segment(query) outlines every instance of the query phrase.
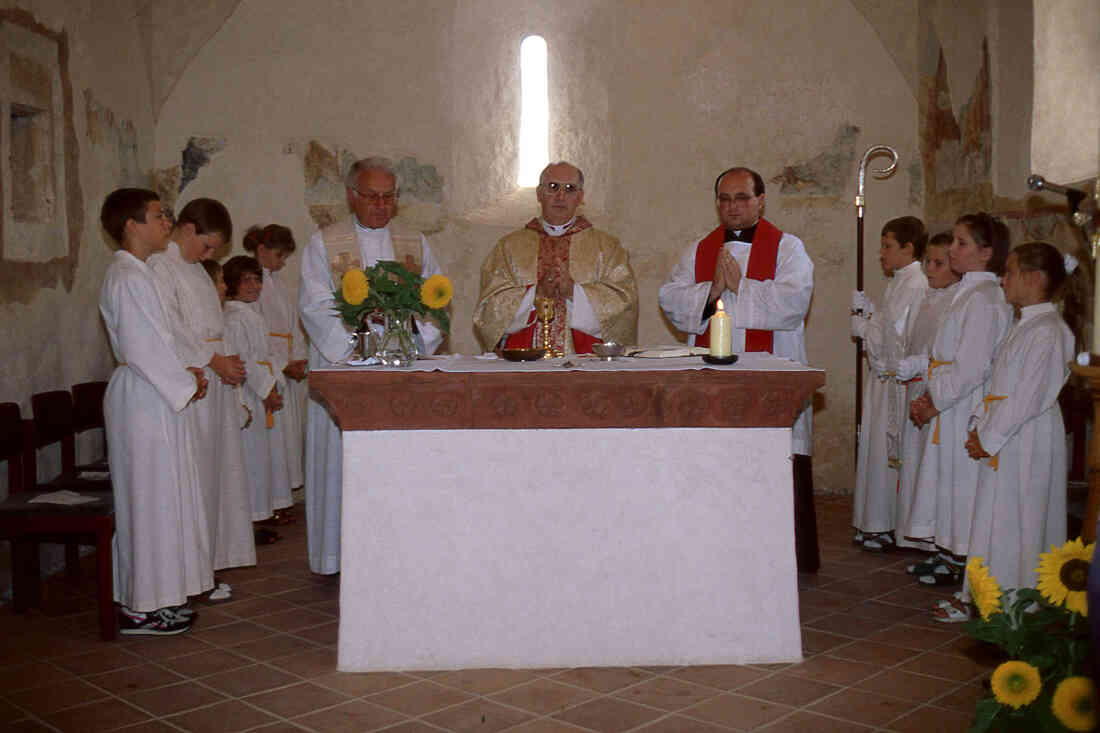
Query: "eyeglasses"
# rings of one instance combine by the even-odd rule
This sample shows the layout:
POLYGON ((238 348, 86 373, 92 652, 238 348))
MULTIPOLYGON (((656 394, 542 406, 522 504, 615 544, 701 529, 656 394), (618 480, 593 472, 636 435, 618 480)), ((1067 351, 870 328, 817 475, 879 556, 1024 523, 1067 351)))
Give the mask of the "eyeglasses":
POLYGON ((553 181, 542 184, 543 188, 551 194, 555 194, 559 192, 563 192, 567 195, 572 195, 582 190, 578 184, 570 183, 561 183, 553 181))
POLYGON ((383 193, 369 192, 363 192, 355 188, 350 189, 360 197, 372 204, 393 204, 396 200, 397 196, 396 191, 391 191, 383 193))

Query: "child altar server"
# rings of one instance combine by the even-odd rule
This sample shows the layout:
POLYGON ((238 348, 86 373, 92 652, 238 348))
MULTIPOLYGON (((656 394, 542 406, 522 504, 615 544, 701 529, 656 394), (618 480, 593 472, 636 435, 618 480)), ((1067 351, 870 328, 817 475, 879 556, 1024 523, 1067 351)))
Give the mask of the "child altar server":
POLYGON ((168 315, 146 259, 165 248, 170 226, 155 192, 125 187, 107 196, 101 211, 101 222, 106 232, 121 245, 106 273, 100 296, 100 309, 118 366, 113 373, 104 398, 104 414, 115 504, 114 597, 119 606, 120 634, 170 635, 188 631, 195 615, 184 607, 188 596, 200 594, 213 586, 208 524, 199 481, 193 423, 183 415, 205 396, 207 381, 200 369, 188 367, 178 358, 168 315))
MULTIPOLYGON (((232 224, 228 212, 221 203, 212 199, 200 198, 190 202, 181 210, 166 250, 150 258, 150 266, 157 275, 164 295, 178 355, 187 365, 203 368, 210 383, 210 394, 194 413, 199 444, 200 462, 199 467, 210 530, 213 566, 215 570, 255 564, 256 560, 247 481, 245 474, 240 426, 242 410, 235 386, 244 382, 245 368, 241 358, 226 349, 222 308, 215 286, 199 262, 209 257, 232 236, 232 224)), ((231 590, 227 584, 220 583, 210 599, 214 601, 229 600, 231 590)))
POLYGON ((880 306, 877 310, 861 291, 853 291, 852 337, 863 339, 870 374, 865 384, 857 467, 857 481, 853 499, 854 542, 865 550, 879 552, 892 550, 895 546, 896 501, 901 461, 901 434, 906 418, 905 386, 891 378, 899 362, 909 351, 905 339, 905 326, 911 311, 917 310, 928 284, 920 265, 928 235, 920 218, 908 216, 889 220, 881 230, 880 265, 889 280, 880 306))

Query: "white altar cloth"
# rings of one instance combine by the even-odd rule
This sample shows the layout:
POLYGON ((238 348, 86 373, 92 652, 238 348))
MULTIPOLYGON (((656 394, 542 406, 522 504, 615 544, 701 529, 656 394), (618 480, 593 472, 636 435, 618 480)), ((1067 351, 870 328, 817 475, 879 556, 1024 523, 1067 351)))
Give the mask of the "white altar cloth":
POLYGON ((345 433, 339 670, 348 671, 720 664, 799 661, 801 650, 793 540, 790 428, 722 429, 637 429, 353 431, 345 433))

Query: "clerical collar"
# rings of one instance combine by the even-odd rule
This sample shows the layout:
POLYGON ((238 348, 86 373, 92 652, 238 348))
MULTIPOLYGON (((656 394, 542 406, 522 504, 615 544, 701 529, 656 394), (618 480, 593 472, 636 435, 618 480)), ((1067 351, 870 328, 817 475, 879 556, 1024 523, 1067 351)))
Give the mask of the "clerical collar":
POLYGON ((752 243, 758 224, 754 224, 753 226, 740 230, 725 229, 725 241, 738 241, 752 243))
POLYGON ((356 229, 365 233, 370 234, 379 233, 385 230, 388 224, 382 227, 378 228, 372 228, 363 226, 358 220, 357 217, 353 217, 354 224, 356 229))
POLYGON ((539 219, 540 224, 545 232, 552 237, 559 237, 565 234, 576 222, 576 218, 575 216, 567 222, 561 225, 554 225, 547 222, 541 216, 539 219))

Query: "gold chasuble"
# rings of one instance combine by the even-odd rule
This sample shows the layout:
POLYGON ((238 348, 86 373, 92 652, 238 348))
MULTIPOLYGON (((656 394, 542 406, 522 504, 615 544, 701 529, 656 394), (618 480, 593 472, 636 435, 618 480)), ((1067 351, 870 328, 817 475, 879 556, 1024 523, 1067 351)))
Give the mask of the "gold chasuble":
POLYGON ((593 343, 607 340, 630 345, 637 342, 637 289, 627 254, 615 237, 592 227, 586 219, 578 216, 573 226, 560 237, 549 237, 536 217, 523 229, 510 233, 500 240, 487 257, 482 267, 480 297, 474 313, 474 327, 483 348, 488 351, 496 349, 503 337, 508 336, 508 348, 529 348, 534 344, 536 319, 534 307, 528 312, 522 328, 514 331, 517 312, 530 290, 537 287, 540 274, 546 276, 556 269, 567 269, 575 285, 581 287, 598 321, 598 333, 587 333, 566 322, 565 304, 559 302, 551 331, 553 341, 567 353, 589 353, 593 343))
MULTIPOLYGON (((353 215, 325 227, 321 233, 332 278, 334 288, 339 288, 344 273, 351 269, 363 269, 363 265, 353 215)), ((409 231, 397 228, 392 221, 389 226, 391 240, 395 254, 393 259, 415 274, 421 274, 421 236, 419 232, 409 231)))

